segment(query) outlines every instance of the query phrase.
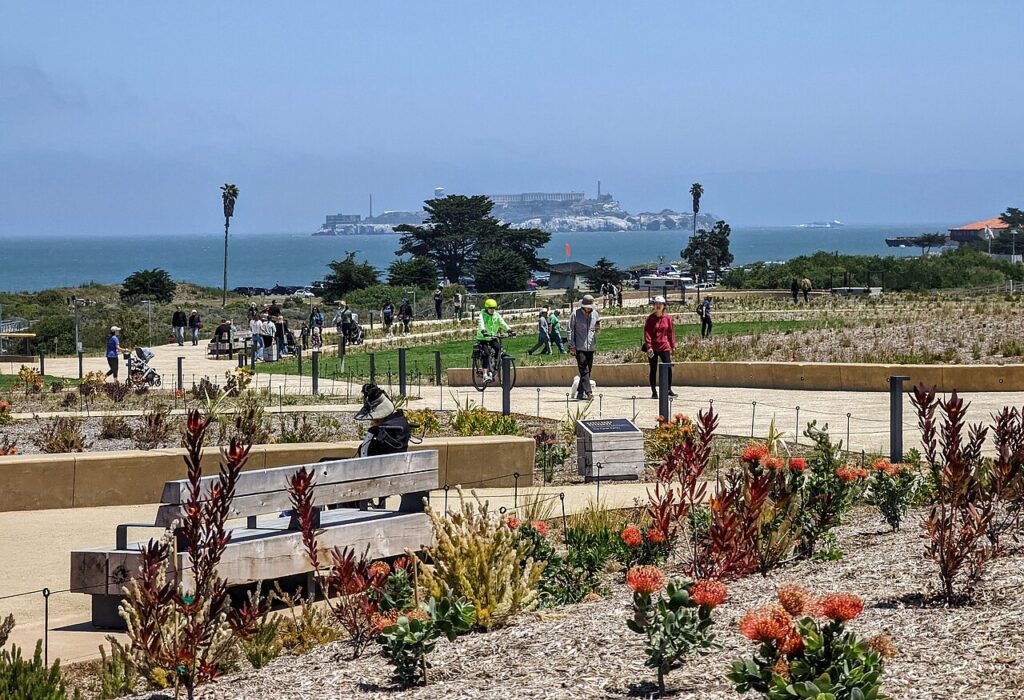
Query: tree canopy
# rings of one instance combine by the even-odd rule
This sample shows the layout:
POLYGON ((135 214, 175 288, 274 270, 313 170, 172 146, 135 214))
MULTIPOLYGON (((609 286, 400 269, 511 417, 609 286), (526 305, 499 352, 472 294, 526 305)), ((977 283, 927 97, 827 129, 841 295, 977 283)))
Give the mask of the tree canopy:
POLYGON ((348 252, 342 260, 332 261, 328 265, 332 272, 325 277, 323 288, 323 296, 326 302, 334 302, 340 300, 347 294, 352 291, 379 284, 378 272, 366 261, 359 263, 355 262, 355 252, 348 252))
POLYGON ((688 245, 681 253, 683 259, 687 261, 693 271, 695 281, 707 281, 708 271, 718 272, 732 263, 734 258, 730 251, 730 241, 731 227, 724 221, 717 221, 710 232, 702 229, 690 238, 688 245))
POLYGON ((601 257, 595 264, 592 270, 585 275, 585 279, 589 289, 592 291, 599 291, 602 285, 607 283, 620 285, 625 274, 616 267, 614 263, 605 257, 601 257))
POLYGON ((481 255, 476 265, 476 281, 477 291, 484 293, 525 290, 530 278, 530 270, 521 257, 512 251, 500 247, 487 250, 481 255))
POLYGON ((536 254, 550 239, 550 233, 534 228, 516 229, 492 217, 493 202, 485 196, 450 195, 445 197, 427 200, 424 206, 428 216, 423 226, 401 225, 394 229, 401 234, 399 255, 410 254, 432 260, 450 282, 457 282, 467 272, 475 271, 478 278, 482 276, 477 266, 485 252, 500 249, 519 258, 528 271, 546 269, 546 264, 536 254))
POLYGON ((437 284, 438 271, 435 262, 427 257, 415 256, 407 260, 396 260, 388 267, 388 284, 395 286, 414 286, 419 288, 432 287, 437 284))
POLYGON ((121 299, 127 301, 136 301, 147 299, 164 304, 169 303, 173 300, 177 285, 165 270, 158 268, 135 271, 125 279, 119 294, 121 299))

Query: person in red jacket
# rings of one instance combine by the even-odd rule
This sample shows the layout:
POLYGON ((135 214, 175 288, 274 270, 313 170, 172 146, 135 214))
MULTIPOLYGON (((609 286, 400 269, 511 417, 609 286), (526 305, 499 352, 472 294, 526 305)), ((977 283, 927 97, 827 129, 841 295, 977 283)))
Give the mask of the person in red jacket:
MULTIPOLYGON (((649 360, 650 368, 649 379, 652 392, 652 398, 657 399, 658 364, 659 360, 663 363, 671 363, 671 351, 676 347, 676 342, 672 317, 666 313, 666 300, 662 295, 654 298, 654 310, 647 318, 644 325, 644 337, 642 349, 646 351, 649 360)), ((677 397, 675 393, 669 389, 669 397, 677 397)), ((671 388, 671 367, 669 367, 669 385, 671 388)))

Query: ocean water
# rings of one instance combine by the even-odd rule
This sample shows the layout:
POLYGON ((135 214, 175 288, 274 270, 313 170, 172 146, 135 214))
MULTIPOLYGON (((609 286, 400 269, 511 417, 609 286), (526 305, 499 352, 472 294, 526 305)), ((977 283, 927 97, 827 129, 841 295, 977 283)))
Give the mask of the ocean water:
MULTIPOLYGON (((28 291, 81 284, 87 282, 118 283, 137 269, 161 267, 176 279, 220 287, 223 273, 223 233, 156 236, 0 237, 0 291, 28 291)), ((303 285, 324 277, 327 263, 351 251, 383 271, 395 257, 399 235, 373 235, 314 237, 307 233, 254 234, 232 233, 229 248, 228 287, 244 286, 303 285)), ((947 229, 945 224, 916 225, 853 225, 830 229, 803 229, 795 227, 733 227, 731 248, 738 264, 762 260, 782 260, 819 251, 879 255, 915 255, 919 250, 887 248, 884 238, 947 229)), ((622 267, 646 262, 677 259, 689 236, 685 231, 652 232, 583 232, 554 234, 542 253, 554 262, 566 261, 565 243, 571 247, 571 260, 591 264, 603 255, 622 267)))

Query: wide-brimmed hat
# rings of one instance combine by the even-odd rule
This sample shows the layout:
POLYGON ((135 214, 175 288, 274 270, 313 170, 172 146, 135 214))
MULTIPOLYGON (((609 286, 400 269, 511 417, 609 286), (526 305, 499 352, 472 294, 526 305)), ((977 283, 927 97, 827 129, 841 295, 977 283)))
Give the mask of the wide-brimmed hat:
POLYGON ((581 307, 592 307, 594 303, 594 297, 589 294, 585 294, 582 298, 580 303, 581 307))
POLYGON ((665 297, 660 295, 653 297, 653 303, 658 304, 658 303, 665 304, 667 303, 665 297))
POLYGON ((354 420, 377 420, 385 418, 396 411, 394 404, 386 394, 376 384, 364 384, 362 388, 363 404, 359 411, 354 416, 354 420))

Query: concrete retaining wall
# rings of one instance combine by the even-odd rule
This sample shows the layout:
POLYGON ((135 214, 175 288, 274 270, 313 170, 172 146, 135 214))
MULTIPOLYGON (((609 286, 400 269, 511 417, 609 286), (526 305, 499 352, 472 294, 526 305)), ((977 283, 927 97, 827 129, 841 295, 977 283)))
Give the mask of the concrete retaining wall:
MULTIPOLYGON (((787 390, 854 391, 888 391, 888 376, 910 376, 909 386, 921 382, 947 392, 957 389, 962 392, 1001 391, 1024 391, 1024 365, 900 365, 821 363, 723 362, 682 362, 675 365, 673 382, 676 386, 757 388, 787 390)), ((632 363, 628 364, 594 364, 593 377, 600 387, 647 386, 649 369, 647 364, 632 363)), ((553 386, 568 389, 577 372, 575 365, 544 365, 517 368, 516 386, 553 386)), ((472 382, 469 368, 453 368, 446 371, 451 386, 468 386, 472 382)))
MULTIPOLYGON (((0 458, 0 512, 158 503, 165 481, 187 478, 182 449, 159 449, 147 451, 120 451, 42 455, 18 455, 0 458)), ((439 453, 439 489, 445 485, 510 487, 515 483, 514 473, 520 472, 519 486, 532 486, 535 443, 531 438, 508 436, 488 436, 463 438, 429 438, 409 449, 436 449, 439 453)), ((358 446, 357 442, 256 445, 252 448, 246 470, 312 463, 326 457, 353 457, 358 446)), ((219 458, 217 450, 209 447, 203 458, 204 473, 216 474, 219 458)))

